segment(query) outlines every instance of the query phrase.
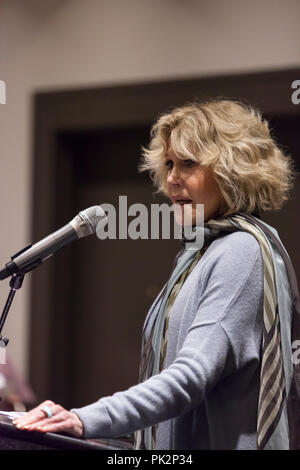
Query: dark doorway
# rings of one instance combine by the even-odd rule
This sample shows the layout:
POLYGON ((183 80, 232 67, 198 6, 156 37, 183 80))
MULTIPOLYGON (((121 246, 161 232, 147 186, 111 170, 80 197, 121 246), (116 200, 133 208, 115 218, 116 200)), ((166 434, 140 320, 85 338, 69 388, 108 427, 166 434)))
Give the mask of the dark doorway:
MULTIPOLYGON (((36 241, 68 222, 82 209, 106 202, 118 207, 118 196, 127 195, 129 205, 138 202, 146 204, 167 202, 162 196, 155 195, 150 179, 146 174, 139 174, 137 168, 142 145, 148 144, 151 124, 161 112, 196 98, 223 96, 246 100, 259 106, 272 123, 279 139, 297 159, 300 151, 296 137, 299 126, 300 107, 291 104, 290 85, 300 71, 292 71, 175 81, 150 84, 62 92, 40 93, 35 98, 34 188, 33 197, 33 229, 32 240, 36 241)), ((96 237, 88 237, 58 253, 32 273, 30 376, 38 401, 50 398, 66 407, 81 406, 102 396, 116 392, 136 383, 140 351, 140 335, 144 318, 151 303, 168 276, 175 253, 180 249, 179 241, 153 240, 100 240, 96 237)), ((299 231, 297 198, 287 203, 283 212, 266 215, 265 220, 278 228, 295 265, 300 265, 298 245, 299 231)))
MULTIPOLYGON (((52 383, 57 384, 58 376, 63 384, 68 376, 67 384, 59 390, 56 384, 52 391, 58 402, 83 404, 97 399, 99 392, 103 396, 134 384, 138 379, 138 370, 142 324, 148 307, 161 288, 168 274, 172 259, 178 249, 179 241, 115 239, 101 241, 94 236, 66 249, 66 253, 58 253, 55 263, 56 297, 54 314, 63 345, 64 359, 61 349, 56 348, 51 355, 57 364, 52 383), (65 282, 67 276, 69 280, 67 292, 65 282), (167 261, 161 266, 160 259, 167 261)), ((146 174, 139 174, 137 170, 141 145, 145 145, 149 137, 149 129, 141 127, 82 133, 63 133, 59 135, 58 142, 57 175, 64 175, 63 180, 57 180, 56 206, 60 208, 57 214, 57 227, 74 216, 74 208, 82 209, 95 205, 109 203, 116 207, 118 220, 119 197, 126 198, 127 207, 138 202, 150 208, 151 202, 165 202, 163 197, 152 197, 153 188, 146 174), (66 177, 72 181, 68 187, 68 194, 61 190, 66 177), (63 169, 68 168, 68 177, 63 169)), ((116 235, 119 239, 119 226, 117 222, 116 235)))

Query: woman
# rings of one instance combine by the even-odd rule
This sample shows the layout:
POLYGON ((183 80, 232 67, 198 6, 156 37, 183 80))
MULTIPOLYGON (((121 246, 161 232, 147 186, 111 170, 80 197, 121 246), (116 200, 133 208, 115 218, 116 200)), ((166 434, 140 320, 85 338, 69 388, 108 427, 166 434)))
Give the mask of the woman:
POLYGON ((177 208, 177 221, 182 224, 184 209, 190 209, 195 226, 197 204, 204 204, 204 229, 199 226, 194 230, 204 230, 204 245, 200 248, 189 243, 178 256, 171 277, 149 311, 143 330, 142 353, 139 384, 82 408, 67 411, 49 400, 15 421, 17 428, 47 432, 64 431, 81 438, 114 437, 135 432, 135 449, 225 449, 290 448, 291 440, 288 425, 287 399, 293 386, 293 370, 290 331, 293 304, 298 310, 298 299, 292 267, 275 230, 260 221, 259 211, 279 209, 288 196, 292 181, 291 158, 284 156, 270 135, 268 124, 257 111, 240 103, 227 100, 212 100, 204 103, 195 103, 176 109, 160 118, 153 128, 149 149, 145 149, 142 170, 149 170, 158 189, 168 195, 177 208))

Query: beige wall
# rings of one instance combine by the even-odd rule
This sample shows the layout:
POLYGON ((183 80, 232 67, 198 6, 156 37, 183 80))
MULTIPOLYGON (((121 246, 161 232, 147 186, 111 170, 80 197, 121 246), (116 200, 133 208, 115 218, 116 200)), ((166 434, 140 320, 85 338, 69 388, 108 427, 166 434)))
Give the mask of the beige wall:
MULTIPOLYGON (((299 0, 225 0, 0 0, 0 80, 5 80, 7 88, 7 103, 0 106, 0 206, 1 222, 0 265, 8 261, 8 257, 30 242, 30 227, 32 215, 30 211, 32 144, 31 140, 32 130, 31 97, 36 90, 155 80, 183 77, 223 74, 245 71, 288 68, 300 65, 300 4, 299 0)), ((28 301, 30 276, 17 294, 4 333, 10 340, 8 351, 20 372, 26 375, 28 364, 28 301)), ((3 281, 0 285, 1 311, 8 292, 8 281, 3 281)))

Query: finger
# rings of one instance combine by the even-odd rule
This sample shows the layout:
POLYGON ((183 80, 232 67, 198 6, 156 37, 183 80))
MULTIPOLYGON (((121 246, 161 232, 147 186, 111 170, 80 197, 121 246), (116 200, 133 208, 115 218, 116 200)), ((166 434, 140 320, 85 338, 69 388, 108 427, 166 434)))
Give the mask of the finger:
POLYGON ((36 430, 40 427, 42 427, 49 424, 54 425, 62 422, 69 418, 68 413, 66 410, 62 409, 59 405, 55 405, 52 409, 53 409, 53 415, 50 419, 44 416, 43 418, 32 423, 30 423, 24 426, 24 429, 32 431, 32 430, 36 430))
POLYGON ((18 417, 13 421, 26 421, 31 419, 36 416, 41 416, 41 412, 43 416, 46 413, 41 409, 46 406, 52 407, 56 404, 53 401, 47 400, 43 402, 36 407, 29 411, 24 415, 18 417))
POLYGON ((50 406, 51 408, 55 405, 53 401, 47 400, 46 400, 39 405, 28 412, 24 415, 16 418, 13 420, 13 424, 20 429, 30 424, 40 421, 45 418, 45 413, 42 409, 42 407, 46 406, 50 406))
POLYGON ((51 418, 45 419, 40 422, 35 423, 26 427, 28 431, 51 432, 59 432, 63 431, 73 436, 77 437, 81 437, 83 434, 83 427, 81 422, 77 415, 64 409, 60 407, 61 409, 56 415, 51 418))
POLYGON ((34 421, 27 424, 23 424, 17 425, 18 428, 32 431, 32 430, 36 430, 38 427, 43 426, 50 423, 53 424, 54 424, 61 421, 60 420, 59 417, 52 417, 50 418, 44 417, 39 420, 34 421))

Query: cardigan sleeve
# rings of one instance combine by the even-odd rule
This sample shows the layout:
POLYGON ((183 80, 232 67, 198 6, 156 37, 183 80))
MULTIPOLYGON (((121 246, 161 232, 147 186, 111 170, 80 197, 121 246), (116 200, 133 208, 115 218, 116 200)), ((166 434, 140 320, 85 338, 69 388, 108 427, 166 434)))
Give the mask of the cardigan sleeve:
POLYGON ((83 407, 72 409, 79 417, 84 425, 84 438, 109 437, 118 437, 186 413, 199 405, 209 391, 219 382, 245 365, 246 361, 253 360, 252 341, 252 328, 261 306, 263 291, 262 262, 259 245, 252 236, 244 233, 244 237, 230 235, 225 237, 225 246, 219 243, 219 249, 211 250, 211 260, 207 259, 202 275, 205 288, 199 298, 199 305, 193 321, 188 330, 186 338, 176 358, 169 367, 147 380, 124 391, 100 399, 94 403, 83 407), (231 251, 226 250, 226 243, 230 245, 231 251))

